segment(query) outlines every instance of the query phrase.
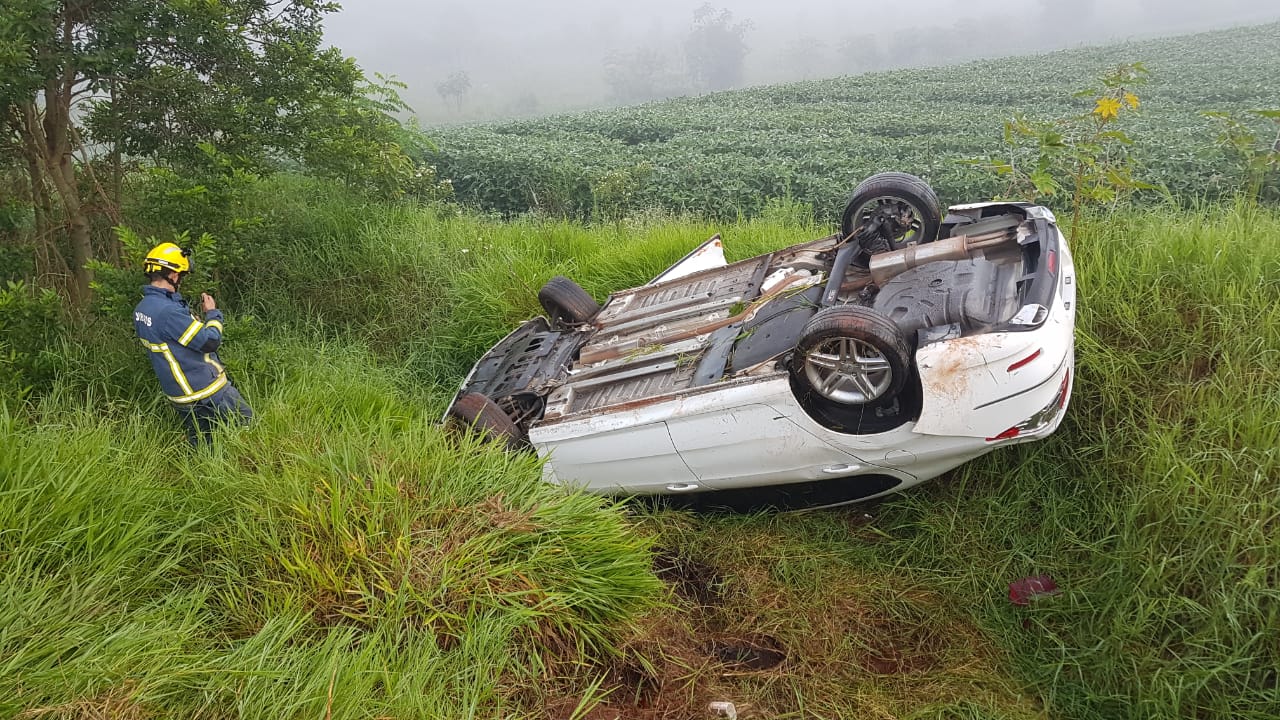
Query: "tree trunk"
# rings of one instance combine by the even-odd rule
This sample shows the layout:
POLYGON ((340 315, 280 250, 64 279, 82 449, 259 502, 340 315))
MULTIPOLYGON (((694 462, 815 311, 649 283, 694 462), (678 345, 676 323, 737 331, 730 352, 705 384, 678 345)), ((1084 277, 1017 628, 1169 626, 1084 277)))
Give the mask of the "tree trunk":
POLYGON ((89 221, 83 210, 77 182, 73 158, 69 150, 57 157, 58 169, 51 174, 63 204, 68 219, 70 244, 72 253, 73 293, 73 300, 76 305, 85 306, 91 298, 93 273, 88 264, 93 257, 89 221))
POLYGON ((72 279, 70 295, 73 305, 86 306, 91 298, 93 274, 87 263, 93 258, 89 220, 85 213, 80 195, 70 137, 70 117, 69 88, 62 92, 53 82, 46 84, 43 118, 34 101, 25 102, 22 107, 23 125, 21 129, 26 145, 34 150, 39 158, 41 168, 56 189, 67 219, 71 249, 71 267, 72 279))
POLYGON ((40 55, 46 60, 61 54, 63 63, 59 73, 46 76, 42 92, 43 108, 38 107, 39 97, 33 97, 20 104, 18 125, 24 144, 38 159, 38 168, 55 187, 67 220, 71 250, 71 267, 72 281, 69 294, 74 306, 86 306, 91 298, 93 273, 88 265, 93 256, 89 219, 85 213, 78 183, 73 153, 71 107, 76 76, 75 67, 71 64, 74 23, 64 4, 61 19, 62 28, 60 47, 43 49, 40 55))
POLYGON ((35 223, 34 233, 36 265, 35 269, 37 278, 57 278, 56 284, 64 287, 70 273, 58 252, 54 242, 53 219, 53 210, 47 187, 44 182, 39 158, 25 141, 22 146, 23 154, 26 161, 31 200, 35 223))

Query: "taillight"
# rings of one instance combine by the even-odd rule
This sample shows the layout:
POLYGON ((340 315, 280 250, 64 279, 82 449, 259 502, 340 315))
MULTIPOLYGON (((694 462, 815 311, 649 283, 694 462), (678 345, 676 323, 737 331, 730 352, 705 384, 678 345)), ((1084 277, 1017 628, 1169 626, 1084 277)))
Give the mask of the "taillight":
POLYGON ((1008 372, 1012 372, 1020 368, 1025 366, 1033 361, 1042 354, 1042 349, 1036 349, 1032 354, 1010 365, 1007 369, 1008 372))
POLYGON ((993 442, 1010 439, 1017 437, 1021 432, 1020 427, 1014 426, 993 437, 986 438, 986 442, 993 442))
POLYGON ((1033 434, 1037 433, 1050 424, 1059 415, 1066 404, 1069 395, 1070 373, 1072 369, 1068 368, 1057 394, 1047 405, 1020 424, 1010 428, 993 437, 986 438, 986 442, 995 442, 1013 439, 1019 437, 1023 431, 1033 434))
POLYGON ((1050 250, 1047 255, 1046 266, 1049 274, 1055 275, 1057 270, 1057 257, 1055 251, 1050 250))

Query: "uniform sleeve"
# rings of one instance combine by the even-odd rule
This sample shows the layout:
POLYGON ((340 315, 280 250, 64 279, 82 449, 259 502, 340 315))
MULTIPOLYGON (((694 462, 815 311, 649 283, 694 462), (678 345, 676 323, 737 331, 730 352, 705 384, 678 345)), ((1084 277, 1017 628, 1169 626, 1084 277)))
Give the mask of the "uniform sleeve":
POLYGON ((212 310, 207 313, 206 321, 202 322, 190 314, 179 311, 174 312, 168 326, 171 336, 175 337, 178 343, 199 352, 214 352, 219 346, 222 339, 222 313, 217 310, 212 310))

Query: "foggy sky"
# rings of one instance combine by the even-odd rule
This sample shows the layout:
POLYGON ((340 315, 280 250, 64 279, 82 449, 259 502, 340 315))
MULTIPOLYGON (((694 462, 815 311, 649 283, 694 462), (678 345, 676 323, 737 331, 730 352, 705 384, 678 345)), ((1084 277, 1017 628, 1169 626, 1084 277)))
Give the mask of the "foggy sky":
MULTIPOLYGON (((618 104, 605 78, 604 63, 644 48, 678 75, 695 10, 705 0, 543 0, 533 3, 508 0, 473 0, 469 3, 422 3, 415 0, 344 0, 344 8, 326 21, 326 39, 359 62, 366 72, 393 75, 410 86, 404 96, 425 123, 447 123, 537 114, 618 104), (465 72, 472 85, 458 107, 445 100, 436 88, 452 73, 465 72)), ((888 67, 956 62, 979 57, 994 57, 1130 38, 1143 38, 1280 19, 1280 4, 1273 0, 1219 0, 1213 3, 1173 0, 914 0, 899 2, 854 0, 728 0, 711 4, 732 11, 734 22, 748 21, 743 86, 833 76, 888 67), (872 39, 883 48, 875 67, 850 61, 845 51, 851 38, 872 39), (995 22, 1008 29, 1009 37, 974 30, 995 22), (932 47, 944 35, 948 50, 932 47), (909 52, 917 43, 925 52, 909 52)))

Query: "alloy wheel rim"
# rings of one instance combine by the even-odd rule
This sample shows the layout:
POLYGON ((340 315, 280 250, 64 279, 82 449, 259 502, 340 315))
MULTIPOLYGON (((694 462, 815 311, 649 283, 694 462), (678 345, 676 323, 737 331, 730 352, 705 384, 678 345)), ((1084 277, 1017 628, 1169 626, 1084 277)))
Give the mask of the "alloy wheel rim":
POLYGON ((811 386, 822 396, 832 401, 847 404, 864 404, 878 399, 885 394, 893 380, 893 371, 888 359, 871 344, 854 338, 840 337, 824 341, 810 351, 805 358, 805 375, 811 386))

